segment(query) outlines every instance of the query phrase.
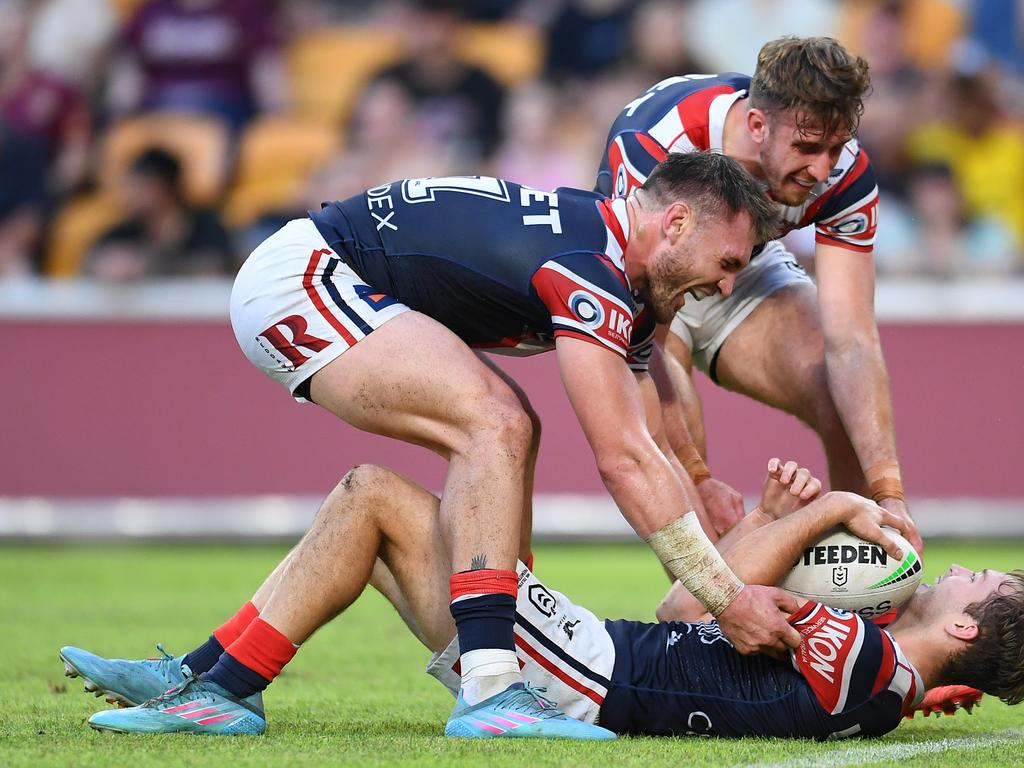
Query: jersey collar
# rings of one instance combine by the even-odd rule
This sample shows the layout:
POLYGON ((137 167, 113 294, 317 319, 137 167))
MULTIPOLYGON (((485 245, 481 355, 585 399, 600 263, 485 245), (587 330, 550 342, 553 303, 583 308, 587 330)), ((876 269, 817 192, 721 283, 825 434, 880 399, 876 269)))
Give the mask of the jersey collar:
POLYGON ((624 271, 624 252, 628 242, 630 230, 626 198, 604 199, 598 206, 606 226, 607 238, 605 253, 620 270, 624 271))
POLYGON ((708 137, 710 151, 719 153, 723 151, 725 119, 731 106, 739 99, 747 96, 747 90, 739 90, 734 92, 723 94, 713 99, 709 108, 708 137))

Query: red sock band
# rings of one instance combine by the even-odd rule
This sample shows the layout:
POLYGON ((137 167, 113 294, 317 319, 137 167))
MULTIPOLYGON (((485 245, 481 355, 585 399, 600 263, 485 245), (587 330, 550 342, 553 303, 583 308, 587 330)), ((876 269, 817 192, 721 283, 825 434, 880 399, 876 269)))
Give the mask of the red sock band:
POLYGON ((267 622, 257 617, 249 625, 237 640, 225 649, 230 656, 268 681, 273 681, 283 668, 294 656, 297 650, 289 639, 267 622))
POLYGON ((213 635, 225 650, 232 643, 237 640, 252 621, 259 616, 259 611, 251 601, 247 601, 236 613, 235 615, 221 626, 213 631, 213 635))
POLYGON ((534 553, 530 552, 525 562, 528 569, 532 572, 534 565, 534 553))
POLYGON ((491 594, 504 594, 516 598, 518 590, 518 577, 516 571, 491 569, 480 569, 453 574, 450 579, 451 602, 476 595, 491 594))

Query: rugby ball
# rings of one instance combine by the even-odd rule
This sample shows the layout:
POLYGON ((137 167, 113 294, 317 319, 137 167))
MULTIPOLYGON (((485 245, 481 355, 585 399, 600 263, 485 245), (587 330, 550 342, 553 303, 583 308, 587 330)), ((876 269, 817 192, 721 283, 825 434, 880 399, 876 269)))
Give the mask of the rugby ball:
POLYGON ((895 560, 880 547, 855 536, 844 528, 836 528, 802 551, 801 557, 779 586, 798 596, 836 608, 854 612, 867 619, 881 616, 902 605, 911 597, 921 580, 922 570, 920 557, 906 539, 893 529, 883 529, 899 545, 904 554, 902 560, 895 560))

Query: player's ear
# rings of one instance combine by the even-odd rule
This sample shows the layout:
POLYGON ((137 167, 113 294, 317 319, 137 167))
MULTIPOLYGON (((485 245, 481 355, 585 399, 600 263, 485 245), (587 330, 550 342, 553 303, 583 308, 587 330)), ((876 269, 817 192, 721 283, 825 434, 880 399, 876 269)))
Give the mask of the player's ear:
POLYGON ((693 209, 684 201, 679 200, 672 203, 666 208, 662 221, 663 233, 670 243, 674 244, 694 223, 693 209))
POLYGON ((964 613, 947 622, 945 629, 946 633, 957 640, 970 643, 976 640, 978 636, 978 630, 977 621, 968 614, 964 613))
POLYGON ((752 139, 759 144, 763 143, 768 137, 768 118, 766 114, 763 110, 756 108, 750 108, 747 113, 746 118, 748 131, 752 139))

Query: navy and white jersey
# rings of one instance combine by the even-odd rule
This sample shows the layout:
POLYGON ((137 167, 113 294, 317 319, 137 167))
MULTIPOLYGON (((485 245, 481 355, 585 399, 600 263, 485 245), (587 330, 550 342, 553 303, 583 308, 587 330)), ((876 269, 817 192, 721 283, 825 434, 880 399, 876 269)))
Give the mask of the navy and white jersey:
MULTIPOLYGON (((608 196, 625 196, 641 185, 656 165, 670 153, 700 151, 723 152, 723 135, 726 116, 733 104, 747 95, 751 77, 736 73, 694 74, 669 78, 658 83, 625 106, 611 127, 596 182, 596 190, 608 196)), ((877 225, 878 188, 866 153, 854 138, 844 145, 839 159, 826 181, 815 185, 806 201, 798 206, 781 206, 785 231, 814 223, 816 232, 816 242, 862 252, 871 252, 877 225)))
POLYGON ((764 655, 740 655, 714 622, 704 623, 608 621, 606 626, 615 646, 615 667, 600 712, 600 724, 619 733, 662 735, 691 734, 730 737, 754 736, 825 739, 855 736, 879 736, 896 728, 906 712, 923 698, 923 682, 889 633, 851 613, 808 602, 789 621, 803 636, 802 644, 783 661, 764 655))
POLYGON ((408 179, 383 185, 343 201, 327 203, 310 217, 330 247, 368 284, 367 292, 400 302, 439 321, 472 346, 514 354, 531 354, 552 349, 557 336, 567 336, 598 344, 624 357, 632 368, 644 370, 653 345, 654 319, 634 297, 624 271, 623 255, 629 230, 624 201, 610 201, 595 193, 563 188, 548 193, 495 178, 473 176, 408 179))

